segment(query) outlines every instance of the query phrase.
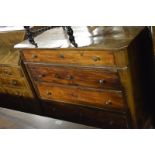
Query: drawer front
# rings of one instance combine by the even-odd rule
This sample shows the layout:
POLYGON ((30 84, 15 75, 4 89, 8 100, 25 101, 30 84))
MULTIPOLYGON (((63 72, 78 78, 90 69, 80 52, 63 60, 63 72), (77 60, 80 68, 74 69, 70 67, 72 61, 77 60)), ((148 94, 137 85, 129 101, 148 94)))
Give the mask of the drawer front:
POLYGON ((4 66, 0 66, 0 76, 4 76, 15 77, 22 77, 23 75, 22 71, 20 67, 16 67, 4 66))
POLYGON ((103 89, 103 88, 110 89, 116 89, 120 90, 121 88, 121 86, 117 72, 113 70, 92 68, 77 67, 73 67, 53 66, 48 66, 32 65, 28 65, 28 67, 30 71, 32 76, 35 81, 39 81, 51 83, 63 84, 76 86, 80 86, 96 88, 103 89))
POLYGON ((11 87, 22 88, 22 87, 26 88, 26 83, 24 82, 26 82, 24 78, 12 78, 4 77, 0 77, 0 86, 6 86, 11 87))
POLYGON ((31 91, 27 89, 18 89, 7 87, 0 87, 0 93, 3 94, 8 94, 16 96, 20 96, 28 98, 32 98, 33 96, 31 91))
POLYGON ((124 109, 124 105, 122 93, 119 91, 101 91, 93 89, 84 89, 77 87, 68 87, 55 85, 43 84, 37 83, 37 87, 39 91, 40 97, 43 99, 51 100, 61 102, 65 102, 69 103, 78 104, 90 106, 94 106, 100 108, 112 108, 122 110, 124 109))
POLYGON ((52 63, 67 64, 84 65, 102 66, 103 65, 111 66, 115 66, 114 60, 114 56, 112 52, 104 51, 85 51, 73 50, 75 51, 67 50, 38 50, 31 49, 27 50, 23 50, 23 53, 25 61, 34 62, 41 62, 52 63))
POLYGON ((92 126, 94 126, 102 128, 120 128, 120 129, 129 127, 127 118, 126 114, 121 114, 113 112, 106 111, 101 109, 91 108, 86 107, 82 106, 79 106, 68 104, 55 103, 51 102, 42 102, 42 106, 44 110, 44 115, 50 117, 56 117, 62 119, 62 118, 67 120, 68 121, 72 121, 80 123, 83 123, 92 126))

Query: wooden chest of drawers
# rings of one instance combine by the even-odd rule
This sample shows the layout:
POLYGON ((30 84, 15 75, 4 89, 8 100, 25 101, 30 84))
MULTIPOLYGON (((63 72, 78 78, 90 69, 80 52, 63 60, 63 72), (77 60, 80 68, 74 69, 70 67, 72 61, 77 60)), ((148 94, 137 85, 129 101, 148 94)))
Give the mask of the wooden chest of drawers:
MULTIPOLYGON (((152 64, 150 36, 150 31, 146 28, 141 27, 137 28, 137 27, 126 28, 118 27, 118 32, 110 33, 105 31, 105 38, 97 44, 93 43, 86 47, 72 48, 73 47, 63 48, 51 48, 49 43, 47 48, 22 48, 23 43, 17 46, 21 48, 22 58, 32 82, 38 96, 43 101, 44 112, 49 114, 50 108, 46 108, 46 102, 49 104, 62 104, 65 110, 60 110, 60 107, 56 109, 63 114, 69 105, 73 106, 72 110, 65 112, 72 114, 68 117, 78 117, 79 110, 75 111, 80 107, 87 109, 91 108, 91 112, 82 112, 84 117, 89 120, 100 119, 100 123, 102 123, 108 128, 143 128, 149 116, 149 109, 151 106, 153 101, 152 96, 151 78, 152 72, 151 68, 152 64), (94 112, 97 108, 99 110, 98 114, 94 112), (99 113, 100 117, 97 117, 99 113)), ((41 38, 43 43, 47 38, 41 38)), ((95 41, 95 36, 91 36, 95 41)), ((53 43, 56 39, 50 41, 53 43)), ((75 40, 76 38, 76 31, 75 33, 75 40)))

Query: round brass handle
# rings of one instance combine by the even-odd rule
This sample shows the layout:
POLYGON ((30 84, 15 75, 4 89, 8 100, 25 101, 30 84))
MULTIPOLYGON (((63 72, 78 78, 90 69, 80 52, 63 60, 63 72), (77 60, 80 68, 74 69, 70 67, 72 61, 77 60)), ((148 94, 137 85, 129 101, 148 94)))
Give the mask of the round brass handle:
POLYGON ((101 84, 103 84, 107 81, 103 79, 99 80, 100 85, 101 84))
POLYGON ((107 105, 112 105, 112 101, 110 100, 109 100, 104 103, 107 105))
POLYGON ((95 61, 100 61, 102 59, 100 57, 96 56, 95 55, 92 59, 95 61))
POLYGON ((41 78, 45 77, 45 74, 41 74, 37 77, 41 78))
POLYGON ((16 90, 15 95, 21 95, 19 91, 17 91, 16 90))
POLYGON ((64 58, 64 54, 60 54, 59 56, 60 58, 64 58))
POLYGON ((45 93, 49 96, 51 96, 53 94, 49 91, 48 91, 45 93))
POLYGON ((12 80, 11 84, 15 86, 16 84, 17 86, 17 81, 16 80, 12 80))
POLYGON ((32 59, 38 58, 39 57, 35 54, 32 54, 32 59))
POLYGON ((61 79, 61 76, 59 74, 55 74, 55 78, 61 79))
POLYGON ((73 76, 71 75, 67 75, 66 79, 68 80, 72 80, 73 78, 73 76))

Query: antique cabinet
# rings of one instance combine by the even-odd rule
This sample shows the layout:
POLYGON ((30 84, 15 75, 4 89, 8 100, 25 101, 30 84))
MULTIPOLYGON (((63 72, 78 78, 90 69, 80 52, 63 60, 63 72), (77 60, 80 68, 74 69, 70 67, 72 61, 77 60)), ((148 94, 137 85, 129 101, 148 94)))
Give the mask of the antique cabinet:
POLYGON ((73 27, 75 40, 78 45, 78 48, 73 47, 69 42, 64 32, 59 28, 47 31, 36 37, 35 40, 38 44, 38 48, 36 48, 32 45, 27 40, 16 45, 15 48, 21 49, 21 57, 38 97, 40 99, 43 110, 43 115, 54 117, 59 117, 63 119, 69 119, 72 121, 77 121, 90 124, 95 124, 100 127, 105 128, 144 128, 146 127, 151 116, 151 110, 153 106, 153 90, 154 88, 152 76, 153 58, 152 56, 150 32, 147 27, 73 27))
POLYGON ((26 111, 30 112, 31 111, 35 113, 36 109, 33 102, 34 98, 34 94, 29 83, 23 67, 22 67, 19 50, 18 49, 14 49, 14 45, 24 40, 25 34, 25 30, 21 27, 0 27, 0 100, 1 98, 0 106, 8 108, 16 109, 17 110, 26 111))

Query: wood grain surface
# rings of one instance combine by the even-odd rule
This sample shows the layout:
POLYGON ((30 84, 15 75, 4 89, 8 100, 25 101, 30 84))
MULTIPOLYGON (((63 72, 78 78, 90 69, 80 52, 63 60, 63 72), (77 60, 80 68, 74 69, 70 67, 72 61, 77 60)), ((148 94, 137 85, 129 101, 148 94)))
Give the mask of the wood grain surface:
POLYGON ((33 79, 33 80, 41 82, 55 83, 59 84, 76 86, 80 86, 93 88, 104 89, 108 89, 121 90, 121 84, 119 78, 119 76, 116 69, 100 68, 101 69, 97 68, 79 67, 63 66, 49 65, 49 66, 45 64, 46 65, 38 65, 34 64, 32 65, 28 65, 28 69, 33 79))
POLYGON ((26 50, 27 49, 23 50, 23 53, 25 61, 32 62, 37 62, 42 63, 40 62, 51 63, 68 64, 81 65, 85 65, 100 66, 104 65, 111 66, 115 66, 114 57, 112 52, 108 51, 86 51, 68 50, 48 50, 32 49, 26 50))
POLYGON ((123 95, 121 91, 109 91, 104 90, 104 91, 93 89, 87 89, 76 87, 70 87, 59 85, 50 84, 50 85, 47 83, 36 83, 38 89, 41 97, 43 99, 47 99, 47 100, 64 102, 68 103, 79 104, 83 105, 92 106, 100 108, 110 108, 110 109, 114 108, 118 110, 124 110, 124 106, 123 95))

